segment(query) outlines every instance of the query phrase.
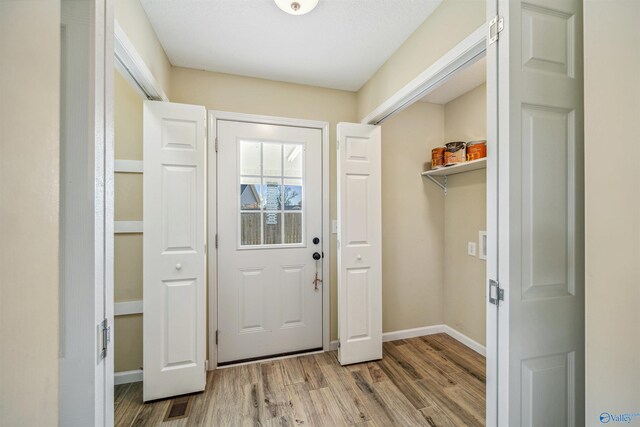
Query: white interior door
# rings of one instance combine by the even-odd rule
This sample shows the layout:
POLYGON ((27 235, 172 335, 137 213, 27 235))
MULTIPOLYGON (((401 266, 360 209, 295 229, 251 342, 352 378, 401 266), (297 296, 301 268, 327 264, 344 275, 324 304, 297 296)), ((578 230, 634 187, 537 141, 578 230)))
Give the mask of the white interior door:
POLYGON ((322 348, 322 283, 313 280, 322 276, 322 136, 321 129, 217 120, 218 169, 218 363, 222 363, 272 355, 322 348), (319 259, 314 261, 314 252, 319 259))
POLYGON ((381 225, 381 131, 379 126, 347 123, 339 123, 337 128, 338 148, 338 319, 339 342, 338 357, 342 365, 378 359, 382 358, 381 225))
POLYGON ((145 401, 205 390, 206 325, 206 271, 205 228, 206 220, 205 179, 206 131, 205 127, 206 113, 205 107, 153 101, 144 101, 144 197, 144 256, 144 293, 144 337, 143 396, 145 401))
POLYGON ((504 301, 499 301, 498 350, 498 426, 584 426, 584 300, 583 141, 582 0, 498 0, 498 12, 504 19, 504 28, 498 39, 498 169, 488 171, 495 174, 490 182, 498 183, 498 275, 497 279, 504 292, 504 301))

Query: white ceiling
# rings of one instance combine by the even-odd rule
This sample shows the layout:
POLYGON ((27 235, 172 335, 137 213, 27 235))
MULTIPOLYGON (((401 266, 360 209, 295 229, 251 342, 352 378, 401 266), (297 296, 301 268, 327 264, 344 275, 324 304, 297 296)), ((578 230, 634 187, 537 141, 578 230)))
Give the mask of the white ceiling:
POLYGON ((303 16, 292 16, 281 11, 272 0, 140 0, 159 39, 172 64, 177 66, 353 91, 358 90, 436 8, 443 0, 321 0, 315 10, 303 16))
POLYGON ((420 101, 438 104, 445 104, 453 100, 486 82, 486 57, 483 57, 462 70, 457 72, 449 79, 432 91, 423 97, 420 101))

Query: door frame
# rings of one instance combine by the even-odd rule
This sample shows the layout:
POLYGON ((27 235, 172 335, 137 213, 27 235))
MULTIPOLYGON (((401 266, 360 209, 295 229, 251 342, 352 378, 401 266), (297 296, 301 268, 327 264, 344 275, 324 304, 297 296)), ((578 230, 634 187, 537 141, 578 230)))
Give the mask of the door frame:
POLYGON ((330 274, 331 252, 330 186, 329 151, 329 134, 330 126, 329 122, 312 120, 240 113, 212 110, 207 111, 207 189, 207 240, 208 302, 208 360, 206 364, 207 370, 214 370, 217 366, 217 352, 216 333, 218 325, 217 313, 218 309, 217 294, 218 289, 217 276, 217 249, 215 244, 217 229, 217 156, 215 148, 217 141, 217 121, 221 120, 260 124, 265 124, 316 129, 321 130, 322 157, 322 250, 324 257, 322 272, 323 285, 322 290, 322 346, 324 351, 328 351, 330 347, 330 293, 331 289, 330 274))
MULTIPOLYGON (((87 18, 88 42, 87 116, 85 124, 90 132, 87 138, 89 157, 73 156, 69 165, 90 164, 87 168, 91 175, 86 178, 93 181, 88 190, 77 196, 84 198, 88 195, 93 197, 93 210, 80 212, 94 225, 92 229, 74 229, 70 231, 74 238, 83 238, 91 241, 85 249, 93 253, 94 264, 90 266, 76 265, 73 272, 83 277, 89 290, 85 293, 77 294, 77 289, 65 287, 64 280, 60 279, 59 297, 60 301, 59 349, 58 366, 59 370, 58 401, 59 421, 64 411, 71 413, 71 422, 83 422, 74 417, 79 407, 92 417, 96 426, 111 426, 114 421, 114 343, 111 338, 114 320, 113 234, 114 194, 114 117, 113 40, 114 0, 91 0, 88 5, 89 11, 87 18), (73 398, 65 387, 65 380, 93 390, 92 405, 87 401, 76 402, 72 409, 65 398, 73 398), (62 361, 69 355, 82 358, 91 353, 92 372, 90 376, 82 370, 78 372, 71 367, 61 368, 62 361), (82 312, 82 320, 65 329, 64 316, 78 311, 82 312), (67 293, 74 293, 82 304, 73 306, 65 303, 67 293), (73 348, 66 347, 65 338, 68 333, 76 341, 73 348)), ((60 244, 64 244, 67 236, 60 230, 60 244)), ((60 16, 60 31, 65 27, 60 16)), ((67 204, 72 204, 74 200, 67 200, 67 204)), ((60 39, 61 46, 67 41, 60 39)), ((62 191, 60 182, 57 187, 62 191)), ((74 52, 68 52, 70 58, 74 52)), ((59 227, 63 219, 61 214, 59 227)))

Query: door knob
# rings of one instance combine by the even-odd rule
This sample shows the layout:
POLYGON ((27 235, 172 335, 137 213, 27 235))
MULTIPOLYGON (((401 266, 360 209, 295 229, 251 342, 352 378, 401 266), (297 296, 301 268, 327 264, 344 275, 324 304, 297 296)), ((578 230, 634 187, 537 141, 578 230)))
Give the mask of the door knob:
POLYGON ((175 270, 180 270, 182 269, 182 265, 179 263, 177 263, 175 268, 177 269, 175 270))
POLYGON ((314 252, 313 256, 312 256, 315 261, 316 259, 316 261, 321 259, 322 257, 320 253, 316 252, 314 252))
POLYGON ((320 243, 320 239, 318 237, 314 237, 313 240, 312 240, 315 245, 319 244, 320 243))

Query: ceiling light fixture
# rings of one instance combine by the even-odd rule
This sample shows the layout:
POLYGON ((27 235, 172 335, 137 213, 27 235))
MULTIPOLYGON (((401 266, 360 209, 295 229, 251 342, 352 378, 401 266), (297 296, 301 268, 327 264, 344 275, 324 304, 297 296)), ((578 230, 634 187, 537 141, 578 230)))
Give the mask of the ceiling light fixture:
POLYGON ((319 0, 274 0, 277 6, 283 11, 292 15, 302 15, 307 13, 313 10, 317 5, 319 0))

